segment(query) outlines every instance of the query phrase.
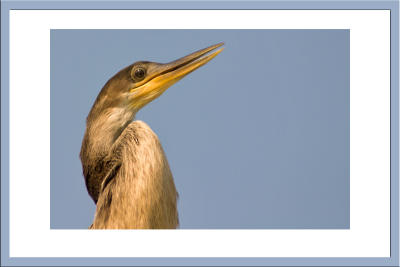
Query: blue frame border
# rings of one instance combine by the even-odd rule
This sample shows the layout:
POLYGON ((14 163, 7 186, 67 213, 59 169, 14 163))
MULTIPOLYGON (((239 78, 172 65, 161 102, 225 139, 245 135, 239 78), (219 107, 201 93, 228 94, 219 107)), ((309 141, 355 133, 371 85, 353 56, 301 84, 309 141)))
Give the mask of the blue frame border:
POLYGON ((246 2, 241 0, 233 1, 229 0, 213 2, 205 1, 127 1, 59 1, 36 1, 1 1, 1 8, 1 266, 70 266, 74 265, 85 266, 128 266, 132 265, 147 266, 186 266, 190 265, 197 266, 399 266, 399 129, 399 0, 379 1, 372 0, 344 1, 273 1, 263 0, 246 2), (385 9, 391 11, 391 258, 386 258, 9 258, 9 251, 9 101, 9 11, 15 9, 385 9))

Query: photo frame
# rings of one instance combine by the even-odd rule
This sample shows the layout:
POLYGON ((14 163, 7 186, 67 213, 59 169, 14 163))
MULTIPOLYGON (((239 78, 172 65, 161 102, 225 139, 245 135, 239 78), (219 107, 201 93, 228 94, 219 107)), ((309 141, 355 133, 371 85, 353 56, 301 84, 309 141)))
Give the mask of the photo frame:
POLYGON ((210 2, 91 2, 73 3, 55 2, 2 2, 2 120, 2 176, 2 227, 2 266, 39 265, 112 265, 116 266, 139 265, 240 265, 258 266, 265 265, 319 265, 341 266, 362 265, 395 266, 399 264, 399 231, 398 113, 399 80, 398 75, 398 1, 326 2, 210 2), (181 28, 190 29, 350 29, 350 229, 338 230, 247 230, 113 231, 65 230, 50 229, 49 167, 50 135, 49 105, 50 67, 49 39, 51 29, 176 29, 181 28), (128 21, 132 14, 136 17, 158 17, 154 20, 142 20, 134 25, 128 21), (28 140, 24 127, 31 129, 28 140), (43 91, 23 90, 29 87, 43 91), (42 151, 39 158, 35 158, 37 151, 42 151), (24 80, 17 75, 24 72, 24 80), (25 179, 33 176, 39 179, 25 179), (182 27, 181 20, 187 21, 182 27))

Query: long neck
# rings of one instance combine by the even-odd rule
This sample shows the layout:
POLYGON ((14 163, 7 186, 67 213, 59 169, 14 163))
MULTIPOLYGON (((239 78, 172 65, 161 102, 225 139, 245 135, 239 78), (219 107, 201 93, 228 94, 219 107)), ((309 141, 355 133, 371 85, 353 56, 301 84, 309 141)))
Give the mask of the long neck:
POLYGON ((132 112, 128 112, 121 108, 113 108, 104 111, 98 115, 94 115, 92 110, 88 117, 86 131, 82 143, 80 155, 87 188, 90 195, 96 203, 97 202, 100 186, 104 177, 102 171, 103 159, 107 156, 115 141, 126 127, 133 119, 135 114, 132 112))

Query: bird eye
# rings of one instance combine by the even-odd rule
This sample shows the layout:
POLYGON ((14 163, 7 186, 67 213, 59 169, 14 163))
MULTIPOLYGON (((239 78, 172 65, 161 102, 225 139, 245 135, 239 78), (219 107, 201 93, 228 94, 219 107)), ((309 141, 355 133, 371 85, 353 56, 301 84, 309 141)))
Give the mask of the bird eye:
POLYGON ((143 68, 136 68, 138 69, 134 70, 134 75, 135 79, 139 80, 143 79, 146 73, 145 69, 143 68))

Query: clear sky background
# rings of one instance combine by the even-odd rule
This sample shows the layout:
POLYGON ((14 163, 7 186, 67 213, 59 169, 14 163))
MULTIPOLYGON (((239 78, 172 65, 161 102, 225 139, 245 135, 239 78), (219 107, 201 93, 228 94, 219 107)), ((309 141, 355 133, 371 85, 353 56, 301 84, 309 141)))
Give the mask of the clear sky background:
POLYGON ((125 66, 140 60, 168 62, 221 41, 226 43, 225 50, 208 64, 189 75, 166 91, 161 97, 148 105, 138 113, 137 118, 149 124, 159 137, 167 155, 180 197, 178 203, 180 228, 226 229, 308 228, 349 228, 349 201, 350 197, 349 164, 349 103, 349 30, 51 30, 51 229, 87 229, 93 220, 95 205, 86 191, 79 155, 87 115, 97 95, 107 80, 125 66))

